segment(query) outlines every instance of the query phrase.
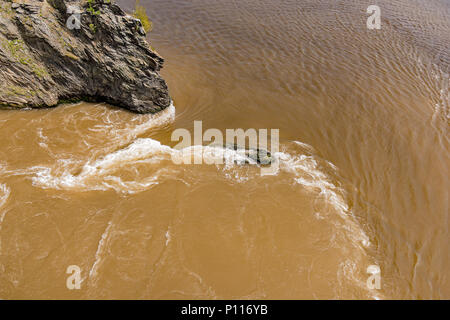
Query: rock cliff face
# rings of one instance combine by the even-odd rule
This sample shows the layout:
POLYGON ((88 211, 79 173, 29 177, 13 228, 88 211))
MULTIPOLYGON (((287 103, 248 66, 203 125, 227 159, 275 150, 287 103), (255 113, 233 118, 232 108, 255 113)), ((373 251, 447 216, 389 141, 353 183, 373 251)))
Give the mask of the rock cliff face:
POLYGON ((159 74, 164 61, 148 44, 140 21, 123 12, 121 8, 107 0, 72 1, 54 0, 20 0, 8 1, 0 0, 0 105, 4 107, 17 108, 37 108, 55 106, 60 102, 81 100, 94 101, 103 101, 139 113, 154 113, 162 110, 169 106, 171 102, 166 84, 159 74))

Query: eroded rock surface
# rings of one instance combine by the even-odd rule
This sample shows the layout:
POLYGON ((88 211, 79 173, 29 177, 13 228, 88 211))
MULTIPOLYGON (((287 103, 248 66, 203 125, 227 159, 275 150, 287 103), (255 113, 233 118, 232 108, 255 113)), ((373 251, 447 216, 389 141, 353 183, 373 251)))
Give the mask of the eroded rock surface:
POLYGON ((11 2, 0 0, 0 106, 15 108, 36 108, 54 106, 60 102, 77 100, 102 101, 140 113, 155 113, 168 107, 171 102, 166 84, 159 73, 164 61, 148 44, 140 21, 127 14, 118 6, 107 0, 75 1, 52 0, 42 1, 32 0, 11 2))

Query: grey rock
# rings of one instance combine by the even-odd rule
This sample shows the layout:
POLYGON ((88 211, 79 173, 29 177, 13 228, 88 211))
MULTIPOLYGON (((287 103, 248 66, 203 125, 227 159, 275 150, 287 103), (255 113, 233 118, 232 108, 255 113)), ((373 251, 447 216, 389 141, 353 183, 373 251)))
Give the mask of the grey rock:
POLYGON ((89 5, 86 1, 49 0, 45 1, 31 0, 21 3, 16 3, 0 0, 0 106, 11 108, 35 108, 50 107, 66 101, 102 101, 139 113, 155 113, 164 109, 170 105, 171 101, 166 83, 159 73, 165 61, 149 45, 140 21, 124 13, 122 9, 116 5, 103 0, 95 0, 93 7, 95 14, 88 11, 89 5), (73 21, 74 8, 79 8, 80 29, 67 27, 67 20, 73 21))
POLYGON ((261 148, 249 148, 244 145, 240 145, 235 143, 226 143, 222 145, 217 143, 213 143, 208 146, 213 147, 223 148, 236 151, 241 153, 246 159, 242 161, 242 163, 238 162, 238 164, 249 164, 250 162, 249 160, 253 161, 253 162, 263 166, 271 165, 275 161, 274 157, 268 150, 261 148))

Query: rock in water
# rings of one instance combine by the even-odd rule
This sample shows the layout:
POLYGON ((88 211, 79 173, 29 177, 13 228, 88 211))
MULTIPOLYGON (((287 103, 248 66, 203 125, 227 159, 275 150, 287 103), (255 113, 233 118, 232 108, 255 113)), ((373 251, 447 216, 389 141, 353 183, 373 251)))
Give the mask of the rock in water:
POLYGON ((162 110, 169 106, 171 102, 166 83, 159 74, 164 61, 147 43, 144 30, 139 20, 127 14, 118 6, 109 0, 75 1, 51 0, 43 1, 32 0, 11 2, 0 0, 0 106, 12 108, 37 108, 54 106, 61 102, 82 100, 89 101, 103 101, 139 113, 154 113, 162 110))
MULTIPOLYGON (((237 151, 239 153, 243 156, 262 166, 271 165, 275 160, 272 154, 267 150, 260 148, 248 148, 244 145, 242 146, 235 143, 226 143, 222 145, 217 143, 213 143, 209 145, 210 147, 221 148, 237 151)), ((237 161, 238 164, 249 164, 250 161, 245 160, 241 162, 237 161)))
POLYGON ((263 165, 270 165, 274 160, 270 152, 264 149, 258 148, 247 148, 244 146, 240 146, 237 144, 225 144, 224 147, 230 149, 237 151, 241 151, 244 156, 252 160, 258 164, 263 165))

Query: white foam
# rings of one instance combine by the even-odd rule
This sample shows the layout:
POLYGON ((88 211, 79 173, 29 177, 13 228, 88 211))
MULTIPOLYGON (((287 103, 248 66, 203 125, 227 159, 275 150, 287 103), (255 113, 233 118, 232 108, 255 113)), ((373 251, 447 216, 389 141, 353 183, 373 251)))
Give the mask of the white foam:
MULTIPOLYGON (((175 118, 176 110, 172 103, 169 107, 160 112, 156 114, 140 115, 136 118, 140 120, 144 117, 146 121, 136 126, 124 128, 113 133, 116 135, 120 135, 123 133, 130 138, 134 138, 141 134, 146 132, 151 129, 156 127, 160 127, 173 122, 175 118)), ((114 123, 113 121, 109 123, 114 123)))
POLYGON ((167 246, 171 241, 171 230, 169 226, 168 229, 165 234, 166 240, 165 245, 167 246))
POLYGON ((158 155, 164 156, 173 152, 170 147, 161 145, 158 141, 149 138, 145 139, 138 139, 128 147, 109 154, 102 158, 94 161, 89 161, 82 166, 80 173, 75 175, 72 172, 78 163, 65 159, 59 160, 57 167, 53 169, 49 167, 39 167, 29 168, 35 171, 35 175, 32 179, 33 185, 45 188, 87 191, 88 190, 102 190, 113 189, 119 192, 124 192, 131 193, 146 189, 158 183, 157 179, 158 175, 147 177, 139 182, 135 181, 123 182, 115 173, 123 166, 128 164, 132 166, 142 162, 157 162, 168 157, 162 157, 158 158, 158 155), (57 171, 63 171, 58 174, 57 171))
MULTIPOLYGON (((158 141, 150 138, 140 138, 133 141, 130 145, 107 154, 100 158, 88 161, 79 168, 79 163, 65 159, 58 160, 56 168, 44 167, 29 168, 36 174, 32 179, 34 185, 44 188, 64 189, 84 191, 91 190, 106 190, 111 189, 123 193, 133 193, 145 191, 160 183, 163 178, 176 179, 177 174, 182 166, 176 165, 174 163, 180 164, 187 159, 193 160, 196 156, 202 158, 204 163, 213 164, 222 172, 223 176, 238 183, 242 183, 260 176, 259 170, 249 171, 247 166, 240 166, 235 163, 247 162, 256 166, 256 161, 245 157, 240 151, 216 146, 193 146, 178 150, 162 144, 158 141), (121 168, 133 168, 141 164, 146 164, 151 169, 153 164, 161 163, 163 161, 167 162, 162 166, 154 166, 154 170, 149 170, 143 178, 138 174, 130 181, 124 181, 120 175, 121 168), (79 174, 72 174, 77 166, 79 174)), ((289 174, 295 183, 313 192, 317 193, 317 197, 332 205, 342 218, 347 221, 346 226, 365 247, 370 245, 369 239, 353 220, 352 215, 346 202, 342 196, 343 191, 333 184, 329 176, 325 174, 321 166, 325 165, 335 171, 335 166, 312 155, 299 154, 294 151, 285 151, 273 154, 279 165, 279 170, 273 174, 277 175, 281 172, 289 174)), ((303 143, 296 141, 295 144, 310 151, 315 149, 303 143)), ((140 128, 133 130, 132 135, 145 129, 140 128)), ((166 117, 171 118, 174 114, 169 110, 166 117)), ((148 129, 148 124, 143 126, 148 129)))
POLYGON ((298 141, 294 141, 294 143, 312 153, 316 152, 315 151, 315 149, 311 146, 305 143, 298 141))
POLYGON ((105 141, 108 141, 107 150, 110 151, 129 144, 133 142, 136 138, 152 129, 164 126, 174 121, 176 112, 176 109, 172 103, 169 107, 156 114, 136 115, 130 119, 127 119, 125 125, 123 122, 123 117, 120 116, 120 111, 112 112, 105 112, 101 119, 104 123, 98 124, 90 128, 89 131, 96 132, 96 136, 103 135, 105 136, 105 141))
MULTIPOLYGON (((180 168, 187 167, 174 164, 173 160, 181 164, 183 159, 193 160, 196 156, 203 157, 203 161, 215 165, 225 178, 241 183, 260 177, 259 170, 249 171, 249 166, 242 166, 235 164, 246 161, 256 166, 255 161, 244 156, 241 152, 231 149, 214 146, 193 146, 178 150, 162 144, 158 141, 150 138, 139 138, 125 148, 114 151, 101 158, 85 163, 75 176, 72 172, 77 164, 67 160, 58 161, 57 170, 47 167, 37 167, 33 168, 35 175, 32 179, 34 185, 46 188, 86 191, 91 190, 106 190, 111 189, 121 193, 132 193, 141 192, 153 187, 165 179, 176 179, 180 168), (141 164, 147 164, 150 169, 143 178, 138 174, 130 181, 124 181, 120 175, 121 168, 133 168, 141 164), (157 164, 152 171, 152 165, 166 161, 163 166, 157 164), (223 165, 217 164, 224 158, 223 165)), ((292 176, 293 182, 317 194, 318 198, 331 205, 346 223, 342 224, 349 230, 355 240, 359 241, 364 247, 369 247, 370 240, 355 221, 343 196, 343 190, 334 185, 328 175, 324 173, 319 164, 319 160, 312 155, 296 154, 292 152, 279 152, 273 155, 279 163, 280 168, 276 175, 283 172, 292 176)), ((330 167, 335 168, 325 161, 321 161, 330 167)))
POLYGON ((257 163, 252 159, 245 156, 243 150, 237 150, 216 146, 209 146, 195 145, 179 150, 172 149, 172 159, 177 163, 185 163, 183 161, 188 161, 187 163, 194 163, 193 159, 198 158, 202 158, 202 163, 207 164, 215 164, 222 165, 222 163, 227 170, 237 164, 249 163, 248 164, 256 165, 257 163))
MULTIPOLYGON (((3 184, 0 184, 0 230, 2 229, 2 225, 5 217, 6 215, 7 210, 2 211, 3 206, 6 204, 9 198, 11 190, 10 189, 7 185, 3 184)), ((2 249, 2 242, 0 237, 0 253, 2 249)), ((1 169, 1 165, 0 167, 1 169)))
MULTIPOLYGON (((33 184, 38 187, 81 191, 96 190, 114 190, 119 193, 135 193, 145 191, 166 180, 181 180, 180 176, 187 180, 186 184, 195 183, 197 179, 195 165, 176 165, 173 160, 193 159, 197 156, 202 156, 203 160, 213 165, 222 176, 236 183, 244 183, 252 179, 257 179, 261 177, 259 170, 252 170, 257 164, 251 159, 247 158, 236 150, 215 146, 193 146, 178 150, 150 138, 133 139, 131 144, 116 150, 96 159, 89 160, 80 166, 78 162, 65 159, 59 160, 55 167, 38 167, 30 168, 29 172, 34 172, 33 184), (145 172, 143 176, 138 173, 129 181, 124 181, 120 174, 123 168, 130 170, 145 163, 145 172), (254 166, 242 166, 235 163, 246 161, 254 166), (225 164, 216 164, 223 160, 225 164), (78 173, 74 174, 76 168, 78 173)), ((329 219, 356 248, 355 255, 363 256, 365 247, 370 246, 370 241, 358 223, 345 200, 345 192, 333 183, 333 179, 330 175, 336 169, 334 165, 311 154, 306 155, 296 150, 288 150, 284 148, 282 152, 278 152, 273 155, 279 164, 279 169, 274 175, 284 174, 294 183, 314 194, 318 199, 331 206, 341 219, 329 219)), ((101 252, 110 230, 109 226, 100 240, 95 262, 91 269, 90 275, 94 278, 102 255, 101 252)), ((326 209, 325 212, 316 212, 317 219, 327 219, 328 213, 326 209)), ((170 227, 165 234, 167 246, 171 240, 171 232, 170 227)), ((297 146, 310 151, 314 149, 305 144, 296 142, 297 146)))
MULTIPOLYGON (((330 178, 320 168, 318 160, 313 156, 297 155, 284 152, 280 152, 275 155, 280 160, 280 171, 292 174, 295 182, 300 185, 314 192, 318 192, 318 197, 333 206, 336 211, 344 221, 343 227, 350 231, 351 237, 366 247, 370 247, 370 242, 369 238, 354 219, 348 205, 341 195, 345 192, 331 182, 330 178)), ((328 162, 324 162, 335 171, 335 166, 328 162)))
POLYGON ((104 248, 106 244, 106 242, 110 234, 112 226, 112 222, 110 221, 107 226, 99 241, 95 255, 95 260, 89 272, 89 278, 94 279, 96 278, 98 268, 100 265, 103 255, 104 248))
POLYGON ((137 181, 131 181, 125 182, 115 173, 123 167, 132 167, 138 164, 155 164, 167 160, 167 166, 172 165, 172 173, 176 173, 176 166, 171 161, 178 158, 180 164, 182 159, 191 158, 197 156, 203 156, 206 162, 213 163, 224 158, 224 170, 234 167, 236 162, 246 162, 257 165, 254 160, 247 158, 237 151, 223 148, 204 146, 193 146, 178 150, 162 144, 158 141, 150 138, 141 138, 136 140, 124 149, 120 149, 94 161, 89 161, 82 166, 80 173, 75 175, 72 173, 77 163, 63 158, 57 162, 57 170, 47 167, 34 167, 29 169, 36 174, 32 179, 34 185, 45 188, 83 190, 102 190, 113 189, 119 192, 132 193, 143 191, 157 184, 161 175, 171 175, 171 171, 166 168, 159 168, 152 175, 137 181))
MULTIPOLYGON (((11 190, 10 189, 7 185, 3 184, 0 184, 0 209, 5 205, 10 195, 11 190)), ((0 225, 2 221, 3 220, 0 220, 0 225)))
MULTIPOLYGON (((79 174, 72 174, 80 165, 79 161, 75 161, 71 159, 58 159, 54 167, 38 166, 29 168, 19 173, 16 169, 15 174, 33 173, 35 175, 32 179, 34 185, 45 188, 87 190, 102 190, 113 189, 119 192, 131 193, 146 189, 156 184, 158 175, 145 178, 144 181, 136 182, 132 181, 124 182, 118 176, 109 175, 126 163, 135 164, 141 160, 149 163, 160 160, 155 154, 170 154, 172 150, 167 146, 162 146, 158 141, 151 139, 135 139, 140 135, 155 127, 160 127, 172 122, 175 117, 176 108, 172 105, 157 114, 141 115, 134 116, 125 127, 117 126, 117 119, 110 119, 118 112, 104 112, 104 124, 94 126, 88 130, 103 133, 111 138, 105 138, 108 142, 107 149, 102 151, 107 152, 106 156, 87 162, 83 165, 79 174), (129 147, 121 147, 130 143, 129 147)), ((47 140, 40 129, 38 133, 42 147, 48 148, 47 140)), ((99 152, 94 150, 93 155, 99 152)))

